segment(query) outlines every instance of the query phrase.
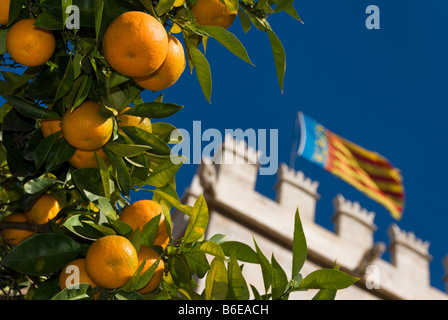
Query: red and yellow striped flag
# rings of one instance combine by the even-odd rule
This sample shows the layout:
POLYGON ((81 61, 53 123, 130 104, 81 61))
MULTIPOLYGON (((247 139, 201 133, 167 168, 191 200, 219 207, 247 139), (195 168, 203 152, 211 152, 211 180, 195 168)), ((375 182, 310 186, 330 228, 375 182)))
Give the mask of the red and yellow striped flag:
POLYGON ((387 159, 377 153, 365 149, 335 134, 302 113, 299 113, 301 128, 301 141, 298 154, 321 166, 326 170, 350 184, 374 200, 380 203, 387 208, 394 218, 400 219, 404 209, 405 194, 402 177, 399 169, 395 168, 387 159))

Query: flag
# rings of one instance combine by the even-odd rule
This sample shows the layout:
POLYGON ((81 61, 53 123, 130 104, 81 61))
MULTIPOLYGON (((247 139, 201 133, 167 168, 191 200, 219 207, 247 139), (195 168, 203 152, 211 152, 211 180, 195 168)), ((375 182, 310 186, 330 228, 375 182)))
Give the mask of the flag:
POLYGON ((405 197, 403 183, 400 170, 393 167, 389 161, 378 153, 367 150, 339 136, 327 129, 311 118, 300 112, 298 114, 301 136, 300 143, 297 151, 298 155, 320 166, 359 190, 369 197, 383 205, 391 214, 396 219, 400 219, 404 209, 404 201, 405 197))

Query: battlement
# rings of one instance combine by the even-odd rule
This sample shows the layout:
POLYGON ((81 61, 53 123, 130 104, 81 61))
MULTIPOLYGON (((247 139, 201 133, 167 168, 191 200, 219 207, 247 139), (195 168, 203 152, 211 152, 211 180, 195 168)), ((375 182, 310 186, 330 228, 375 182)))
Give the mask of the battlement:
POLYGON ((278 181, 281 181, 289 183, 296 187, 301 188, 305 190, 311 194, 317 194, 317 189, 319 185, 319 182, 313 181, 309 178, 305 176, 305 174, 301 171, 295 171, 294 169, 290 169, 286 164, 282 163, 279 167, 278 174, 278 181))
POLYGON ((401 245, 407 247, 417 253, 426 258, 430 258, 429 252, 429 248, 430 244, 428 241, 424 241, 416 236, 412 231, 405 231, 400 229, 397 224, 392 224, 388 230, 389 237, 393 245, 401 245))
MULTIPOLYGON (((343 195, 337 193, 333 200, 333 215, 334 231, 324 228, 315 222, 316 204, 320 197, 318 193, 319 182, 309 178, 301 171, 296 171, 283 164, 279 166, 275 187, 276 193, 275 201, 254 190, 259 168, 257 159, 261 154, 248 146, 244 141, 236 142, 228 135, 216 155, 234 155, 246 160, 241 166, 233 162, 204 162, 200 165, 191 185, 187 190, 183 202, 192 205, 197 197, 202 193, 210 205, 210 218, 208 232, 226 234, 229 239, 251 243, 254 235, 260 248, 269 248, 275 255, 281 265, 289 265, 292 245, 293 225, 293 217, 298 207, 308 245, 308 257, 304 267, 305 272, 311 272, 318 268, 332 268, 335 260, 341 266, 341 270, 357 275, 366 283, 371 275, 367 271, 372 265, 381 277, 381 285, 374 291, 362 286, 362 282, 348 292, 346 296, 355 299, 361 298, 372 299, 384 298, 397 299, 448 299, 447 294, 431 286, 429 262, 431 258, 429 251, 429 242, 419 238, 411 231, 401 230, 397 224, 392 224, 388 229, 389 245, 382 242, 375 243, 374 234, 378 227, 374 224, 375 213, 362 207, 359 202, 346 199, 343 195), (386 247, 390 253, 390 261, 384 261, 381 257, 386 247)), ((174 234, 181 235, 188 222, 184 215, 173 215, 174 234)), ((443 262, 446 274, 443 280, 448 287, 448 254, 443 262)), ((245 272, 251 275, 250 266, 245 267, 245 272)))
POLYGON ((231 134, 226 134, 223 142, 222 146, 214 156, 213 159, 214 163, 219 164, 250 164, 257 165, 259 162, 260 152, 256 150, 252 147, 248 146, 245 140, 237 140, 233 138, 231 134))

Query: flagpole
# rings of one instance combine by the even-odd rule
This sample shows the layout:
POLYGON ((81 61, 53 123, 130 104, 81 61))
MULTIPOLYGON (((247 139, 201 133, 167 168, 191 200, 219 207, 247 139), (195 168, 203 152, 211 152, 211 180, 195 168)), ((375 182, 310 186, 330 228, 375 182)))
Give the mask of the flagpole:
POLYGON ((291 150, 290 155, 290 162, 289 167, 292 169, 294 169, 295 164, 295 160, 297 156, 297 145, 298 139, 299 119, 299 112, 297 112, 296 115, 294 123, 294 128, 293 133, 291 150))

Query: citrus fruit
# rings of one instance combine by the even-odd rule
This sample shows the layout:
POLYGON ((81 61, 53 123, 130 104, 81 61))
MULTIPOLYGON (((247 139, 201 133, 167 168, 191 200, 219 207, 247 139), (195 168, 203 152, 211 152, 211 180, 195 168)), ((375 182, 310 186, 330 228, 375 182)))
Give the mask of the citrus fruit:
POLYGON ((54 196, 50 194, 43 194, 37 199, 30 209, 25 211, 25 215, 28 222, 36 224, 45 224, 50 220, 57 216, 61 208, 58 202, 54 196))
MULTIPOLYGON (((33 235, 34 233, 33 231, 20 229, 6 229, 2 231, 1 235, 12 244, 15 245, 19 244, 21 242, 25 239, 33 235)), ((6 217, 3 221, 6 222, 27 222, 27 220, 25 215, 21 213, 13 213, 6 217)))
POLYGON ((118 288, 124 285, 134 274, 138 267, 138 259, 136 250, 130 241, 125 237, 117 235, 110 235, 97 239, 89 248, 86 255, 86 272, 97 285, 109 289, 118 288))
POLYGON ((153 245, 157 245, 165 248, 168 243, 170 238, 168 232, 168 230, 165 218, 163 214, 161 205, 155 201, 149 200, 140 200, 133 203, 127 207, 122 211, 120 215, 119 220, 124 222, 130 225, 134 231, 139 227, 140 233, 145 225, 153 218, 158 215, 161 215, 158 229, 156 237, 154 241, 153 245))
POLYGON ((95 157, 95 153, 101 158, 105 161, 106 165, 109 165, 109 160, 105 152, 100 147, 100 149, 92 151, 87 151, 79 150, 77 149, 71 158, 68 160, 70 164, 74 167, 78 169, 90 167, 98 168, 98 163, 95 157))
POLYGON ((85 151, 92 151, 100 148, 108 141, 112 134, 113 126, 113 119, 104 117, 100 114, 101 106, 95 102, 88 101, 83 103, 73 111, 70 109, 66 111, 62 119, 62 134, 69 144, 78 149, 85 151))
POLYGON ((118 16, 108 27, 105 32, 103 40, 103 53, 106 60, 113 69, 127 76, 134 77, 146 76, 157 70, 162 64, 165 59, 168 49, 168 39, 166 30, 160 22, 149 14, 138 11, 129 11, 118 16))
POLYGON ((10 0, 0 0, 0 25, 6 25, 9 19, 9 14, 10 0))
MULTIPOLYGON (((138 255, 138 260, 139 266, 146 258, 146 261, 141 273, 143 273, 149 269, 157 260, 159 258, 159 254, 151 248, 147 246, 141 246, 138 255)), ((164 269, 164 263, 161 258, 156 269, 154 272, 152 277, 146 286, 137 291, 141 294, 145 294, 154 291, 160 284, 163 277, 164 269)))
MULTIPOLYGON (((120 112, 117 119, 118 127, 127 126, 134 126, 149 132, 151 133, 152 131, 152 126, 150 118, 128 115, 124 114, 125 112, 131 108, 132 107, 127 107, 120 111, 120 112)), ((121 128, 119 131, 122 132, 121 128)))
POLYGON ((144 89, 155 91, 163 90, 171 86, 179 79, 185 68, 186 64, 184 49, 180 41, 172 35, 169 35, 168 52, 165 60, 158 70, 146 77, 134 77, 133 80, 144 89))
POLYGON ((13 60, 20 64, 30 67, 40 66, 50 59, 55 49, 55 38, 51 31, 38 27, 34 26, 35 19, 23 19, 14 24, 10 29, 7 34, 6 42, 7 50, 13 60))
MULTIPOLYGON (((45 137, 47 137, 52 134, 56 132, 61 131, 62 125, 61 119, 44 119, 42 120, 41 121, 41 129, 44 136, 45 137)), ((59 136, 60 138, 62 135, 62 131, 59 136)))
POLYGON ((219 0, 199 0, 192 6, 191 10, 195 16, 196 20, 199 25, 204 25, 219 26, 226 29, 230 27, 235 19, 238 11, 237 10, 231 10, 219 0))
POLYGON ((93 289, 97 286, 90 277, 87 273, 85 263, 85 258, 81 258, 72 261, 67 264, 61 271, 59 278, 59 285, 62 290, 73 285, 83 283, 89 283, 93 289))

